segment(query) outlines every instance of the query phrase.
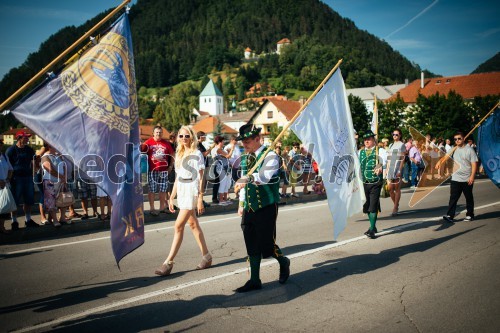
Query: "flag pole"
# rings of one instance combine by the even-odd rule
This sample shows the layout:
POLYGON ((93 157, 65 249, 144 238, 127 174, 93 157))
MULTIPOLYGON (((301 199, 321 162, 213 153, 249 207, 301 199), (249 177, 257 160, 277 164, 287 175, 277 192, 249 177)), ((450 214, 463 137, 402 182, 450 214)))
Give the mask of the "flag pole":
POLYGON ((278 135, 267 149, 256 162, 253 167, 249 170, 247 174, 252 174, 255 170, 260 164, 269 152, 269 151, 273 149, 277 141, 285 134, 288 129, 299 116, 302 112, 307 106, 310 102, 317 94, 326 83, 339 67, 343 60, 341 58, 320 84, 313 93, 301 107, 299 110, 294 116, 282 130, 279 135, 278 135))
POLYGON ((99 22, 91 29, 87 32, 56 58, 52 61, 13 94, 3 102, 0 105, 0 112, 10 103, 21 94, 36 81, 44 75, 57 63, 62 59, 67 56, 70 52, 85 40, 90 37, 93 33, 116 14, 132 0, 125 0, 117 7, 99 22))
MULTIPOLYGON (((499 100, 494 107, 480 120, 468 134, 463 138, 464 143, 466 139, 488 118, 497 108, 500 104, 499 100)), ((451 157, 451 156, 457 148, 458 146, 455 145, 450 152, 446 153, 438 162, 436 166, 436 168, 440 166, 446 160, 451 157)))
POLYGON ((378 112, 377 99, 377 95, 374 94, 373 96, 375 96, 375 103, 373 107, 373 116, 375 119, 375 160, 378 164, 378 152, 377 154, 378 148, 378 112))

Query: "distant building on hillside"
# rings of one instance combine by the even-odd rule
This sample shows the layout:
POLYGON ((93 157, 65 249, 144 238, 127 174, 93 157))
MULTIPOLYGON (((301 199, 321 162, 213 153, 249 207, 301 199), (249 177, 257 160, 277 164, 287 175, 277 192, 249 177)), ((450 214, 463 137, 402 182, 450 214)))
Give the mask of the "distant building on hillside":
POLYGON ((388 99, 397 93, 398 91, 406 86, 405 84, 394 85, 382 86, 378 85, 371 87, 360 88, 348 89, 346 91, 348 97, 351 94, 358 97, 362 100, 365 105, 367 110, 371 113, 373 112, 375 95, 377 96, 377 100, 381 101, 388 99))
POLYGON ((215 116, 223 114, 223 95, 219 89, 214 83, 211 79, 204 88, 199 97, 199 112, 208 112, 209 115, 215 116))
POLYGON ((291 42, 288 38, 284 38, 277 42, 277 48, 276 53, 279 54, 283 48, 284 47, 291 44, 291 42))
POLYGON ((244 58, 246 59, 250 59, 252 56, 252 50, 248 47, 247 47, 244 52, 244 58))

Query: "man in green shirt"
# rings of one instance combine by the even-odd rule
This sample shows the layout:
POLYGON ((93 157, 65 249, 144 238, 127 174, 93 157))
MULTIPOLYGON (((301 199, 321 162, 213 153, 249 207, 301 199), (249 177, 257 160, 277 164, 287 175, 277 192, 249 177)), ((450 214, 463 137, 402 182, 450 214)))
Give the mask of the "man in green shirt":
POLYGON ((370 222, 370 227, 365 233, 365 235, 372 239, 375 239, 377 231, 376 224, 378 213, 380 210, 380 194, 383 183, 383 166, 385 165, 387 158, 387 152, 383 149, 378 149, 374 133, 369 129, 363 137, 364 141, 364 147, 359 152, 359 157, 361 168, 361 172, 366 199, 366 201, 363 207, 363 212, 367 214, 370 222))
POLYGON ((247 173, 265 152, 267 148, 260 143, 260 128, 255 128, 253 124, 247 124, 240 128, 237 140, 241 140, 246 153, 241 160, 242 176, 235 184, 235 192, 239 194, 239 206, 238 213, 242 218, 241 224, 250 265, 251 277, 242 287, 236 289, 236 292, 246 292, 261 289, 262 285, 260 278, 260 263, 262 258, 274 257, 280 265, 279 283, 284 284, 290 275, 290 260, 282 254, 281 250, 275 242, 276 236, 276 222, 278 211, 278 204, 280 200, 279 189, 279 158, 272 150, 251 175, 247 173))

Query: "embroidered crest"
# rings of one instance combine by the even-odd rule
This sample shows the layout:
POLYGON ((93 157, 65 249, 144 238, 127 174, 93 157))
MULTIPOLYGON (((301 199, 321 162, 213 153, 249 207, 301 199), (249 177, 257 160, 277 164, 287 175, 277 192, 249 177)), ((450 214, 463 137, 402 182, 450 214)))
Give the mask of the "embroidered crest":
POLYGON ((125 38, 121 35, 111 32, 101 39, 99 43, 87 51, 76 61, 61 73, 61 84, 67 96, 72 100, 73 104, 82 110, 87 116, 104 123, 111 129, 115 129, 125 134, 129 133, 131 126, 138 118, 138 114, 135 84, 135 73, 133 73, 133 66, 129 66, 129 62, 132 57, 125 38))

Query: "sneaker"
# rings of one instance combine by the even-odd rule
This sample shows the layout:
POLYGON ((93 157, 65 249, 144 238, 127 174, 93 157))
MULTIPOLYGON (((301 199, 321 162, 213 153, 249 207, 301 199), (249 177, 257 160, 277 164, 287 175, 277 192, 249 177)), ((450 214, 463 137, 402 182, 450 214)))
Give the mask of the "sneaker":
POLYGON ((12 222, 11 227, 12 230, 19 230, 19 224, 16 220, 16 222, 12 222))
POLYGON ((464 221, 472 221, 475 219, 471 216, 466 216, 464 219, 464 221))
POLYGON ((48 225, 52 223, 47 220, 43 220, 45 221, 41 221, 41 225, 48 225))
POLYGON ((299 198, 299 195, 297 194, 292 194, 292 197, 299 198))
POLYGON ((404 178, 402 180, 403 183, 408 183, 408 180, 404 178))
POLYGON ((26 224, 26 227, 40 227, 40 225, 32 220, 33 219, 28 219, 30 220, 27 220, 25 224, 26 224))
POLYGON ((448 215, 444 215, 443 218, 443 220, 447 221, 445 222, 453 223, 453 219, 452 217, 448 215))

